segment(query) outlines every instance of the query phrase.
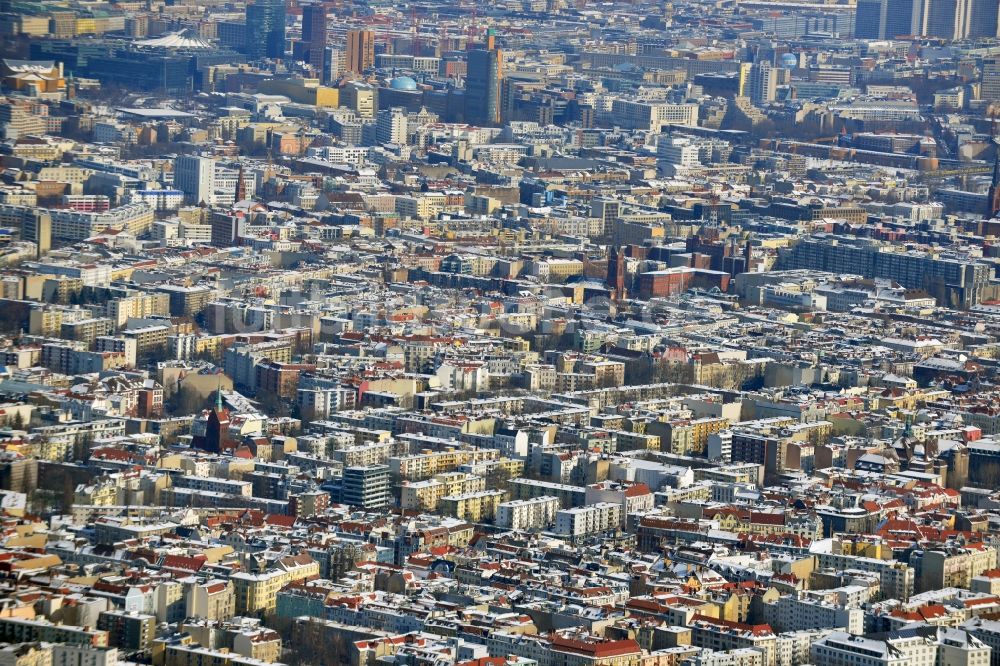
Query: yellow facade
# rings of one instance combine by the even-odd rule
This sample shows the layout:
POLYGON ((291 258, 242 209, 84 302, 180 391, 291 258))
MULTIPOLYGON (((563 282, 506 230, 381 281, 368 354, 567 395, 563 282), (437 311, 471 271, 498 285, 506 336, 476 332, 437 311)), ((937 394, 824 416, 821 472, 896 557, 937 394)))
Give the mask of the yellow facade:
POLYGON ((94 18, 81 17, 76 19, 76 26, 75 30, 77 35, 86 34, 93 34, 97 32, 96 22, 94 18))
POLYGON ((317 577, 319 573, 319 564, 311 560, 305 564, 287 567, 282 567, 258 574, 239 573, 231 578, 236 596, 236 610, 238 614, 259 615, 275 611, 277 592, 286 585, 294 581, 317 577))
POLYGON ((443 497, 477 492, 485 489, 485 481, 482 477, 455 472, 439 474, 429 480, 405 484, 402 488, 401 497, 401 506, 405 509, 429 511, 436 510, 440 501, 443 497))
POLYGON ((494 518, 498 505, 504 499, 506 492, 497 490, 495 491, 484 491, 459 495, 453 495, 441 498, 438 506, 441 513, 474 523, 490 521, 494 518))
POLYGON ((286 96, 294 102, 316 106, 332 108, 339 106, 340 97, 338 89, 320 85, 318 79, 270 79, 263 82, 260 87, 261 92, 286 96))

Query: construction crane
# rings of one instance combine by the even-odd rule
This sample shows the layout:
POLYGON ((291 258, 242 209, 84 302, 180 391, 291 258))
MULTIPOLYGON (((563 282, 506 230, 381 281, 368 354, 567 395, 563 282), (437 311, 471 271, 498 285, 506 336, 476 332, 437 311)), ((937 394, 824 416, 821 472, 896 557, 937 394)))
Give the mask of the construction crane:
POLYGON ((421 56, 420 49, 420 32, 419 20, 416 13, 416 8, 411 4, 410 16, 412 35, 412 56, 417 57, 421 56))
POLYGON ((940 180, 953 177, 989 174, 993 168, 988 164, 979 164, 977 165, 954 169, 941 169, 937 170, 920 172, 920 179, 925 180, 940 180))
POLYGON ((468 50, 472 49, 478 31, 477 22, 477 6, 473 3, 471 10, 471 18, 467 30, 467 36, 466 49, 468 50))
POLYGON ((443 56, 448 42, 448 28, 444 21, 439 20, 440 26, 440 34, 439 34, 437 51, 436 55, 439 57, 443 56))

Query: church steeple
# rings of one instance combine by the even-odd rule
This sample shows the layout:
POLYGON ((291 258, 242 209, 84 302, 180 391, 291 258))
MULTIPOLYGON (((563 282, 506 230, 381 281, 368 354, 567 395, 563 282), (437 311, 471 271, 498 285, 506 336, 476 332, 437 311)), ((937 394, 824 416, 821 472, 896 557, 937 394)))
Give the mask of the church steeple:
POLYGON ((245 172, 243 164, 240 164, 239 172, 238 172, 236 188, 235 192, 234 203, 237 203, 246 199, 247 197, 244 179, 245 172))
POLYGON ((223 404, 223 398, 221 388, 221 381, 218 386, 217 391, 215 407, 215 411, 221 413, 224 407, 223 404))

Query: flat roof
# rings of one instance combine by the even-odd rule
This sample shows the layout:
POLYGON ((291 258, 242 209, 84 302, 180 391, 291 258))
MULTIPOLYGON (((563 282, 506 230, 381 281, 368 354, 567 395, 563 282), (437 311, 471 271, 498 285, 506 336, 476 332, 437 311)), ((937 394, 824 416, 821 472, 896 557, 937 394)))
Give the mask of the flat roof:
POLYGON ((134 108, 117 108, 116 110, 124 114, 130 115, 143 118, 194 118, 194 114, 167 108, 154 108, 150 109, 134 108))

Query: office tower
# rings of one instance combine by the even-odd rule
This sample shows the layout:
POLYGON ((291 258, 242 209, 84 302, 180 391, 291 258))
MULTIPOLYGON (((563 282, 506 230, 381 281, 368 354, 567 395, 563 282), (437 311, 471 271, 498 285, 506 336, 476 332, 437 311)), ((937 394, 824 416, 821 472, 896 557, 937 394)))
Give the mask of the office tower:
POLYGON ((606 283, 607 287, 612 290, 612 298, 618 302, 624 297, 625 272, 624 255, 624 250, 616 247, 609 252, 606 283))
POLYGON ((285 7, 284 0, 257 0, 252 4, 248 5, 246 9, 246 45, 248 58, 252 61, 267 58, 283 58, 285 49, 285 7))
POLYGON ((886 12, 882 37, 886 39, 894 39, 902 36, 919 35, 921 31, 921 24, 923 0, 886 0, 886 12))
POLYGON ((622 212, 621 202, 616 199, 600 197, 592 199, 590 216, 602 220, 605 231, 609 231, 612 227, 615 221, 618 220, 622 212))
POLYGON ((884 39, 885 12, 887 3, 883 0, 857 0, 855 19, 855 37, 859 39, 884 39))
POLYGON ((746 91, 747 95, 754 104, 760 104, 773 102, 776 96, 777 70, 766 61, 755 63, 751 68, 747 80, 746 91))
POLYGON ((325 82, 337 81, 346 71, 345 58, 345 52, 343 49, 326 47, 324 57, 324 66, 325 82))
POLYGON ((922 32, 923 36, 937 37, 949 40, 965 39, 969 35, 970 0, 924 0, 923 7, 922 32))
POLYGON ((52 222, 50 214, 46 211, 40 209, 36 209, 23 220, 21 235, 22 240, 35 243, 36 247, 36 258, 40 258, 46 255, 51 248, 52 226, 52 222))
POLYGON ((369 84, 355 81, 352 81, 341 90, 340 99, 341 106, 352 110, 361 118, 374 118, 376 109, 375 92, 374 87, 369 84))
POLYGON ((377 113, 376 128, 376 140, 378 144, 388 144, 407 145, 408 119, 405 109, 395 107, 390 109, 382 110, 377 113))
POLYGON ((674 167, 691 168, 700 166, 699 149, 697 145, 691 143, 690 139, 664 136, 659 139, 657 147, 657 158, 674 167))
POLYGON ((361 30, 357 31, 349 31, 347 35, 346 60, 346 71, 358 74, 362 73, 374 66, 374 35, 372 31, 361 30))
POLYGON ((388 465, 370 465, 366 466, 352 466, 344 468, 342 477, 341 496, 341 502, 354 507, 362 508, 367 510, 384 508, 388 506, 390 502, 389 484, 390 485, 389 469, 388 465))
POLYGON ((321 81, 326 81, 328 76, 326 66, 327 26, 327 7, 322 4, 314 4, 303 7, 302 24, 302 40, 306 46, 305 59, 313 68, 321 81))
POLYGON ((1000 101, 1000 57, 995 56, 984 58, 981 79, 981 99, 988 101, 1000 101))
POLYGON ((742 97, 747 97, 747 85, 752 64, 748 62, 744 62, 739 64, 738 79, 737 96, 742 97))
POLYGON ((209 158, 187 155, 183 155, 175 158, 174 173, 174 186, 185 193, 185 202, 193 204, 212 204, 214 199, 215 177, 215 161, 209 158))
POLYGON ((1000 3, 996 0, 970 0, 969 38, 1000 36, 1000 3))
POLYGON ((859 0, 856 7, 855 30, 855 37, 863 39, 892 39, 907 35, 918 35, 922 33, 922 19, 925 0, 859 0))
POLYGON ((997 144, 995 139, 995 147, 996 153, 995 157, 991 185, 988 191, 988 219, 992 219, 1000 215, 1000 145, 997 144))
POLYGON ((465 91, 465 119, 467 123, 483 126, 499 125, 500 121, 500 112, 501 86, 503 75, 503 58, 502 51, 498 49, 486 50, 469 50, 465 91))

